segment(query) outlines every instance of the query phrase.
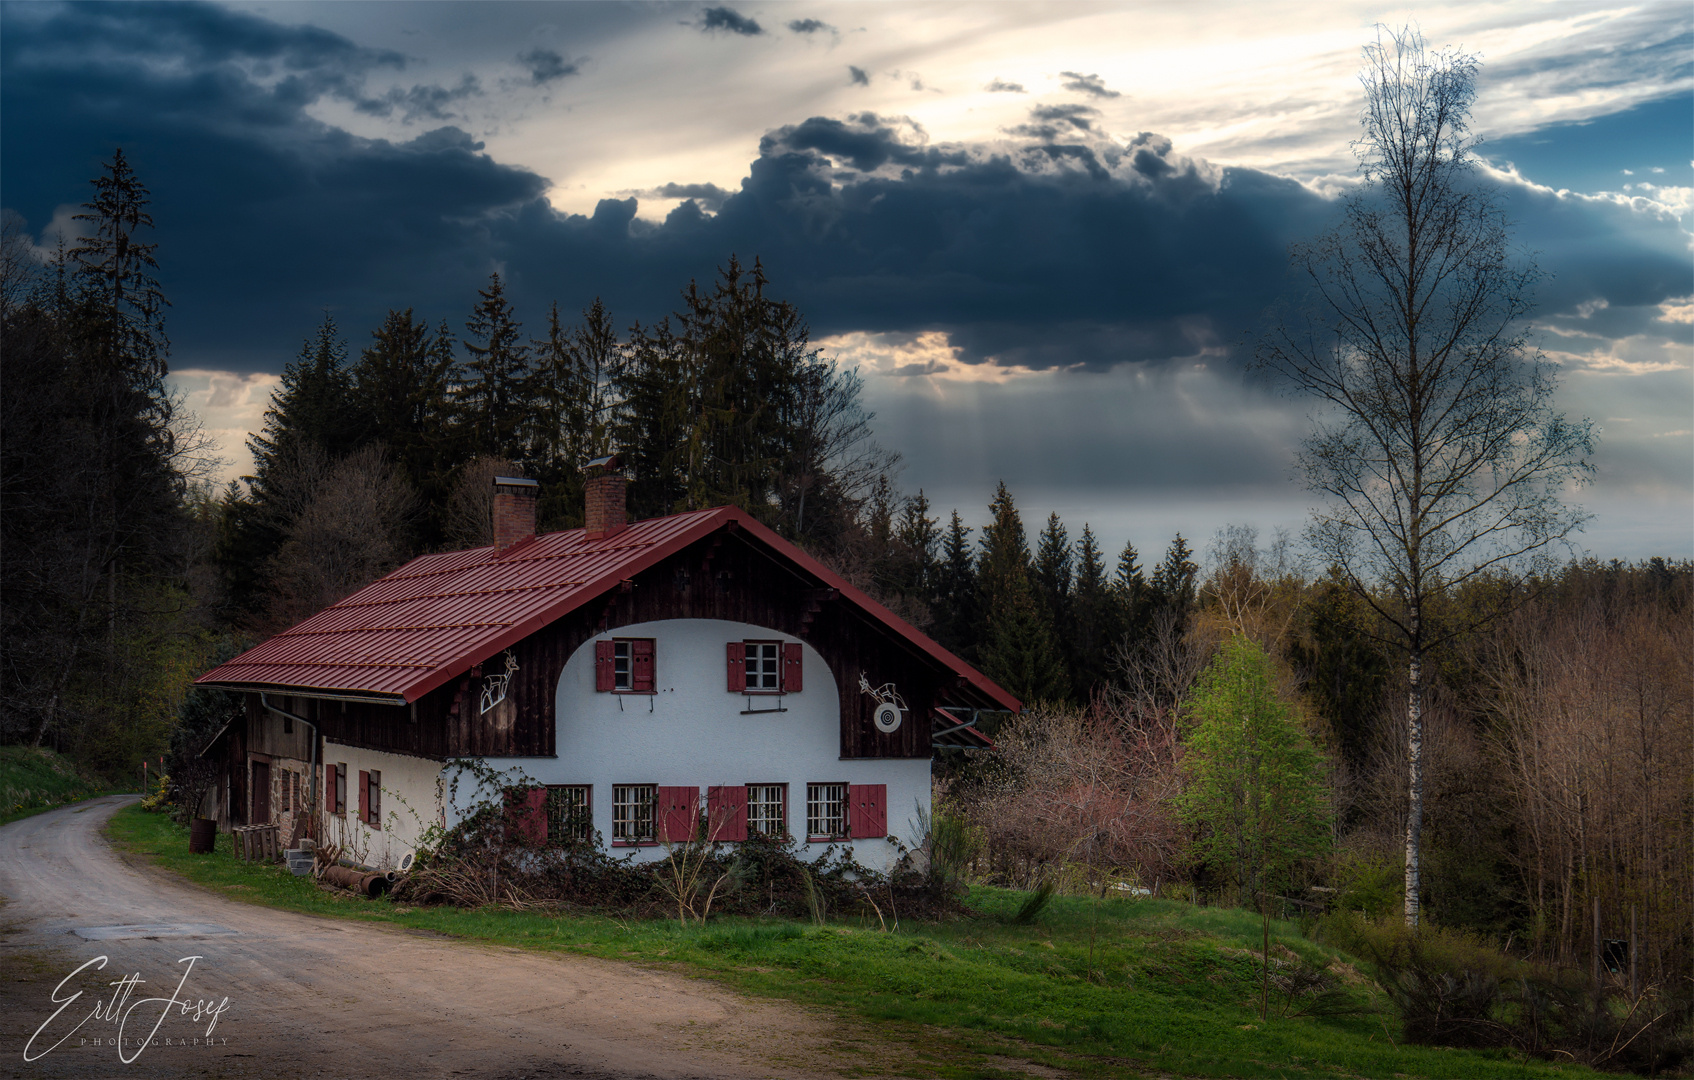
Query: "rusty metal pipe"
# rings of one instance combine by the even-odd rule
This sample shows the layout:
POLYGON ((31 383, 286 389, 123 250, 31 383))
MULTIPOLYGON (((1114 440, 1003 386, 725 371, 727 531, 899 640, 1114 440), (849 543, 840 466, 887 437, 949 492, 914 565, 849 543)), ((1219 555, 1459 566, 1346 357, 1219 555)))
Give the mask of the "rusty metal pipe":
POLYGON ((374 899, 383 895, 393 886, 390 876, 381 872, 370 872, 361 876, 359 883, 359 889, 368 897, 374 899))
POLYGON ((342 866, 337 865, 326 867, 321 873, 320 880, 344 888, 355 891, 359 890, 363 872, 342 866))

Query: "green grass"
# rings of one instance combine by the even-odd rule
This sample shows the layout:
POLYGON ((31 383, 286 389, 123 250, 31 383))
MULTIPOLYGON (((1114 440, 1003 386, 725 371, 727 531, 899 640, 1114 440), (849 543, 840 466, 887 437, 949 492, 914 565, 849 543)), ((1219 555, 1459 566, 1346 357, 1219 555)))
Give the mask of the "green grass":
POLYGON ((69 760, 47 748, 16 746, 0 746, 0 825, 67 804, 112 791, 100 781, 82 775, 69 760))
MULTIPOLYGON (((188 856, 185 829, 132 807, 114 816, 109 835, 121 846, 234 898, 315 914, 372 921, 546 952, 570 952, 671 968, 714 979, 743 992, 825 1006, 892 1041, 928 1048, 907 1057, 904 1072, 936 1076, 1003 1076, 1017 1058, 1088 1075, 1463 1077, 1592 1076, 1590 1069, 1521 1060, 1501 1053, 1400 1046, 1398 1024, 1390 1012, 1326 1019, 1277 1017, 1259 1020, 1257 960, 1262 925, 1252 913, 1149 899, 1101 901, 1058 896, 1031 926, 1010 923, 1025 893, 975 888, 969 901, 981 916, 936 924, 904 923, 896 934, 854 921, 819 927, 786 920, 727 919, 685 929, 672 920, 621 920, 604 916, 408 907, 319 890, 310 880, 234 859, 225 836, 211 856, 188 856)), ((1273 954, 1327 967, 1351 979, 1360 1002, 1386 1007, 1350 958, 1304 939, 1293 924, 1272 923, 1273 954)))

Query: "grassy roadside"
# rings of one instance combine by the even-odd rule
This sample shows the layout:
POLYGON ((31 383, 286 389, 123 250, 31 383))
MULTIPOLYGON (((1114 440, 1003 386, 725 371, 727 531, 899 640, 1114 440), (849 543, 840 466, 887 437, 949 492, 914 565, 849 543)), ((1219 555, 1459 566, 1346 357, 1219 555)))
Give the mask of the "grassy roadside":
MULTIPOLYGON (((750 993, 822 1006, 928 1042, 930 1049, 907 1064, 913 1075, 993 1076, 1012 1058, 1089 1075, 1464 1077, 1598 1076, 1585 1068, 1514 1059, 1503 1054, 1396 1045, 1399 1024, 1385 1012, 1326 1019, 1276 1015, 1262 1021, 1257 1016, 1259 922, 1249 912, 1193 908, 1171 901, 1056 899, 1032 926, 1009 921, 1023 894, 991 889, 974 889, 970 901, 982 917, 941 924, 909 924, 892 934, 852 921, 817 927, 785 920, 728 919, 685 929, 672 922, 489 909, 412 908, 320 890, 310 880, 235 860, 224 837, 212 856, 188 856, 185 828, 129 806, 114 816, 108 833, 119 847, 233 898, 318 915, 373 921, 532 950, 567 952, 676 968, 750 993)), ((1347 979, 1360 1002, 1382 1005, 1346 957, 1305 940, 1291 924, 1273 924, 1273 954, 1325 967, 1347 979)))
POLYGON ((115 792, 98 781, 82 775, 69 760, 47 748, 16 746, 0 746, 0 825, 24 818, 73 802, 115 792))

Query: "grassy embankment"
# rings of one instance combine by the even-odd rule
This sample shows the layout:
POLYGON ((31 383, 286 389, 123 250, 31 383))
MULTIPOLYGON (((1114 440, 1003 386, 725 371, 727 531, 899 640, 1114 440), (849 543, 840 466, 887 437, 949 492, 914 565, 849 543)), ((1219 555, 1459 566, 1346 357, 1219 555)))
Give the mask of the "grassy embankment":
POLYGON ((0 825, 69 803, 112 792, 104 783, 81 774, 69 760, 50 749, 19 746, 0 746, 0 825))
POLYGON ((928 1047, 905 1066, 913 1075, 1002 1076, 1008 1056, 1087 1075, 1462 1077, 1593 1077, 1588 1069, 1518 1059, 1499 1053, 1398 1045, 1399 1023, 1351 958, 1307 940, 1292 923, 1272 923, 1272 954, 1339 973, 1359 1001, 1381 1012, 1326 1019, 1282 1015, 1284 1001, 1273 993, 1269 1020, 1258 1019, 1260 921, 1251 913, 1148 899, 1102 901, 1059 897, 1029 926, 1010 921, 1024 894, 998 889, 973 889, 969 901, 980 917, 935 924, 904 923, 895 934, 855 919, 819 927, 787 920, 726 919, 683 930, 674 920, 622 920, 597 915, 407 907, 320 889, 309 879, 234 859, 225 836, 212 856, 187 855, 186 829, 130 806, 116 815, 108 832, 119 845, 230 897, 306 913, 379 922, 545 952, 567 952, 670 967, 722 982, 744 992, 828 1007, 844 1017, 870 1020, 890 1039, 928 1047))

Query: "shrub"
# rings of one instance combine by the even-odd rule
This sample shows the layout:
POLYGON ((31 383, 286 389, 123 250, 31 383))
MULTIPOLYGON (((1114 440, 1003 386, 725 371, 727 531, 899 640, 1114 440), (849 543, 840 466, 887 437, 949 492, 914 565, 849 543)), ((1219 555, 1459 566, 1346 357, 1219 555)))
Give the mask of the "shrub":
POLYGON ((962 910, 960 887, 935 891, 930 876, 908 868, 886 876, 857 865, 846 846, 829 845, 811 859, 803 858, 791 838, 755 836, 733 844, 696 840, 673 846, 667 859, 643 863, 609 854, 599 833, 583 838, 530 828, 527 795, 538 785, 518 771, 498 773, 482 762, 464 761, 444 770, 441 792, 442 805, 457 804, 459 789, 468 783, 473 800, 452 827, 426 830, 412 874, 394 890, 396 900, 472 907, 495 904, 520 908, 565 907, 704 920, 708 914, 777 915, 820 921, 833 913, 859 912, 885 920, 885 915, 950 913, 962 910))
POLYGON ((969 826, 976 846, 971 855, 981 879, 1018 888, 1032 888, 1070 864, 1092 868, 1081 877, 1092 882, 1107 872, 1154 884, 1174 877, 1183 839, 1170 804, 1178 786, 1176 728, 1168 716, 1139 712, 1126 698, 1097 701, 1090 709, 1035 709, 1012 718, 995 734, 999 750, 947 800, 947 807, 969 826))
POLYGON ((1504 1048, 1551 1060, 1577 1060, 1598 1069, 1655 1073, 1680 1066, 1694 1048, 1684 1028, 1691 1016, 1690 1002, 1652 987, 1633 1001, 1614 987, 1593 987, 1580 972, 1536 965, 1503 954, 1475 935, 1431 926, 1411 929, 1398 919, 1366 920, 1351 912, 1338 912, 1324 920, 1324 933, 1330 943, 1358 954, 1373 964, 1379 984, 1400 1009, 1406 1041, 1420 1044, 1465 1047, 1504 1048))

